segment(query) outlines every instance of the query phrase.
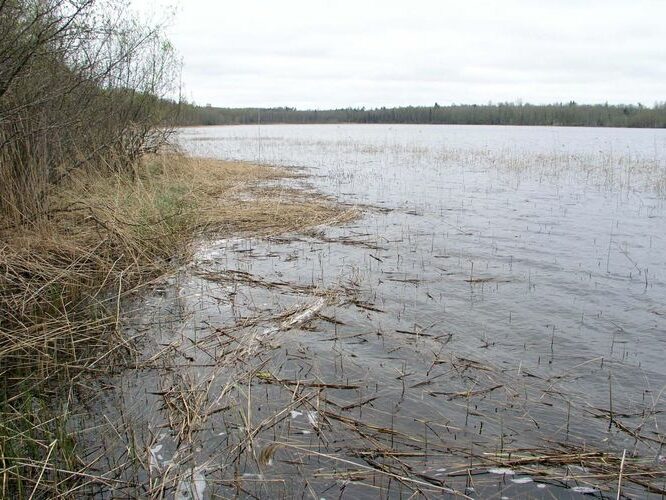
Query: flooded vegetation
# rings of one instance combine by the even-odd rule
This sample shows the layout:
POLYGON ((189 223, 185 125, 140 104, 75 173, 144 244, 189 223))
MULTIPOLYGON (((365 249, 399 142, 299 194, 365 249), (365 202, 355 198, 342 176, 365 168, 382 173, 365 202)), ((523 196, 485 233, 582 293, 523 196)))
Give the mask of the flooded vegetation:
POLYGON ((666 104, 662 100, 662 27, 657 7, 608 2, 601 6, 471 2, 364 3, 172 2, 168 0, 1 0, 0 15, 0 498, 139 498, 185 500, 216 498, 471 498, 664 498, 666 494, 666 363, 666 104))
POLYGON ((666 177, 666 135, 661 131, 596 130, 529 128, 369 126, 273 126, 185 129, 179 137, 183 148, 194 155, 280 164, 299 174, 284 182, 292 189, 317 189, 362 212, 317 225, 202 243, 192 263, 154 286, 126 318, 127 334, 139 344, 116 375, 81 397, 87 407, 80 423, 80 443, 88 443, 87 459, 104 477, 94 491, 188 498, 243 496, 262 498, 402 498, 447 495, 474 498, 575 498, 583 495, 661 498, 666 492, 664 327, 666 319, 664 185, 666 177))

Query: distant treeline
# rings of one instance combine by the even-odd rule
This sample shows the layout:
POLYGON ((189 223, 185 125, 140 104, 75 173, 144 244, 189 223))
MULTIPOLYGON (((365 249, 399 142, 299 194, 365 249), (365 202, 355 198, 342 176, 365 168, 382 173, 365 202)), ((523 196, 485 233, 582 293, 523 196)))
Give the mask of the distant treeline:
POLYGON ((548 105, 536 105, 516 103, 507 103, 480 105, 415 106, 377 109, 353 108, 326 110, 299 110, 287 107, 271 108, 226 108, 180 104, 179 124, 183 126, 202 125, 272 124, 276 123, 305 124, 357 123, 422 124, 517 125, 662 128, 666 128, 666 103, 659 103, 650 108, 642 105, 583 105, 572 102, 548 105))

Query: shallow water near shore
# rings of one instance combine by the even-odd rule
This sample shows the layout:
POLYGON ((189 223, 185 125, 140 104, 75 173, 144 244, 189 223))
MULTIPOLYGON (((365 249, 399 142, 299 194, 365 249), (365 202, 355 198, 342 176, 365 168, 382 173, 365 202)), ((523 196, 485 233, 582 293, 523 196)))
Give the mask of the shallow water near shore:
POLYGON ((128 330, 141 339, 140 369, 120 372, 101 411, 123 438, 103 437, 105 467, 117 471, 116 484, 142 483, 151 494, 160 489, 181 499, 213 495, 270 498, 360 498, 461 495, 477 498, 575 498, 582 495, 616 496, 618 470, 624 470, 624 494, 661 497, 665 488, 666 362, 666 131, 604 129, 426 126, 274 126, 189 128, 179 134, 180 145, 190 154, 287 166, 304 171, 311 186, 365 212, 355 222, 271 237, 220 240, 202 246, 193 264, 146 296, 128 330), (142 458, 129 471, 118 441, 142 458))

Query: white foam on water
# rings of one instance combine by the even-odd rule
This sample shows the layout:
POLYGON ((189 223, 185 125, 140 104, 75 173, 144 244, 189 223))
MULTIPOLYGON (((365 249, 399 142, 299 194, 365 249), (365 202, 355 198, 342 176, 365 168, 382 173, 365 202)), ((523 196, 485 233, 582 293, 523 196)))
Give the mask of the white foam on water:
POLYGON ((570 488, 575 492, 585 494, 595 494, 599 492, 600 491, 596 488, 584 486, 578 486, 570 488))
POLYGON ((292 419, 296 419, 298 417, 303 415, 303 413, 299 411, 296 410, 292 410, 290 413, 292 419))
POLYGON ((178 483, 174 497, 174 500, 203 500, 206 487, 206 481, 201 468, 196 466, 195 468, 189 470, 187 475, 184 476, 178 483))
POLYGON ((505 475, 513 475, 516 473, 512 470, 507 468, 493 468, 488 470, 488 472, 492 474, 505 475))
POLYGON ((264 478, 263 474, 259 473, 245 473, 241 476, 244 478, 249 479, 254 479, 263 480, 264 478))
POLYGON ((570 472, 586 473, 590 473, 588 468, 576 465, 569 465, 567 467, 570 472))
POLYGON ((160 471, 160 461, 164 459, 159 453, 164 446, 161 444, 157 444, 149 449, 150 454, 149 461, 149 468, 152 472, 153 469, 160 471))
POLYGON ((533 479, 530 477, 521 477, 517 478, 512 478, 511 481, 516 484, 525 484, 533 482, 533 479))
POLYGON ((307 411, 306 414, 308 421, 314 428, 318 428, 318 421, 317 416, 318 418, 318 413, 315 411, 307 411))

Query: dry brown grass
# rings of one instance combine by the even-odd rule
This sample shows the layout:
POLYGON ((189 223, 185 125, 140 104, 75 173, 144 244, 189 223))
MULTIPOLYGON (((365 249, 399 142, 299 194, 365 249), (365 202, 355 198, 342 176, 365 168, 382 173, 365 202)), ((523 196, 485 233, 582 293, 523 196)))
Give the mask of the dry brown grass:
POLYGON ((326 198, 285 186, 282 181, 298 177, 288 170, 248 164, 189 158, 177 155, 159 155, 144 159, 134 175, 96 176, 85 172, 51 194, 49 213, 20 228, 0 219, 0 306, 0 370, 4 392, 0 398, 0 496, 29 495, 33 491, 51 495, 63 493, 79 462, 74 445, 65 435, 67 387, 73 388, 80 373, 92 370, 106 371, 115 355, 131 350, 131 342, 120 335, 119 328, 123 301, 147 283, 188 259, 194 243, 207 235, 276 234, 328 223, 339 223, 357 215, 326 198))

